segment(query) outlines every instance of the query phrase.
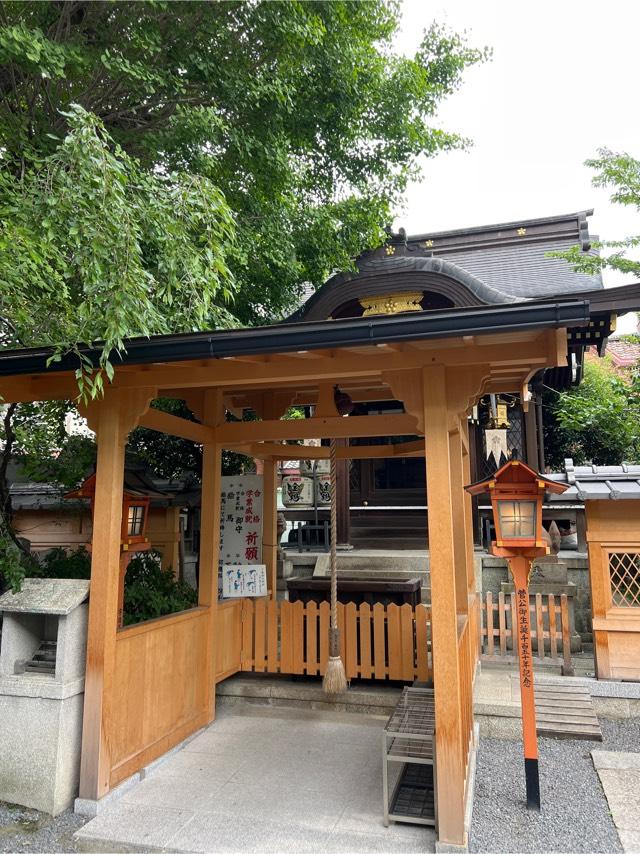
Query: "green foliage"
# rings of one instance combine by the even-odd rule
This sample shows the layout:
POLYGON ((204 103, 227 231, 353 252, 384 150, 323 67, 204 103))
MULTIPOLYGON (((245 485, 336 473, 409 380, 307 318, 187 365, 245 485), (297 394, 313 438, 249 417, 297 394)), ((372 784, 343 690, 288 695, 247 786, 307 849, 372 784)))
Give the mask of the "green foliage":
POLYGON ((56 548, 46 552, 39 562, 38 571, 33 573, 36 577, 66 579, 90 579, 91 571, 91 556, 83 546, 74 551, 69 551, 63 548, 56 548))
POLYGON ((124 603, 124 625, 129 625, 187 609, 197 605, 197 592, 187 584, 175 579, 172 569, 162 570, 157 553, 151 552, 142 552, 130 561, 125 578, 124 603))
MULTIPOLYGON (((141 552, 130 560, 125 578, 124 607, 124 626, 163 616, 193 607, 197 604, 197 592, 187 584, 176 580, 171 569, 161 570, 159 553, 154 552, 141 552)), ((35 577, 52 578, 76 578, 89 579, 91 572, 90 554, 82 547, 70 552, 62 548, 54 549, 45 554, 30 574, 35 577)))
MULTIPOLYGON (((605 148, 599 149, 597 158, 587 160, 584 164, 597 172, 591 181, 595 187, 610 187, 614 189, 609 199, 614 203, 633 207, 640 212, 640 161, 626 153, 618 153, 605 148)), ((562 257, 569 261, 577 272, 593 275, 607 268, 613 269, 636 276, 640 275, 640 260, 628 256, 629 250, 633 254, 640 246, 640 234, 619 240, 595 241, 592 248, 605 251, 604 255, 584 254, 578 245, 563 253, 549 253, 554 257, 562 257)))
MULTIPOLYGON (((413 58, 392 52, 400 16, 396 0, 356 0, 199 3, 153 1, 149 2, 4 3, 0 26, 0 145, 9 172, 20 177, 57 150, 78 118, 77 104, 102 121, 92 127, 100 142, 111 138, 137 162, 127 160, 109 145, 115 164, 87 133, 101 187, 94 187, 106 214, 104 231, 95 232, 97 213, 80 208, 74 225, 85 256, 111 254, 111 269, 96 270, 95 313, 105 304, 104 293, 122 293, 124 306, 105 306, 119 317, 108 329, 116 343, 124 335, 160 331, 167 317, 158 324, 147 295, 161 272, 157 303, 173 297, 172 330, 187 330, 203 322, 183 310, 192 304, 170 282, 181 262, 188 289, 193 273, 202 277, 205 301, 209 279, 223 277, 223 245, 239 289, 232 310, 242 322, 260 323, 289 309, 302 282, 322 283, 333 270, 350 268, 356 255, 384 240, 383 226, 390 222, 419 158, 464 145, 465 141, 434 126, 439 103, 459 87, 465 68, 487 58, 487 51, 471 49, 461 37, 433 24, 413 58), (209 266, 196 264, 189 237, 182 246, 173 231, 193 213, 192 201, 201 216, 210 215, 215 239, 209 266), (154 247, 139 256, 135 223, 143 229, 149 216, 157 223, 151 238, 154 247), (229 249, 223 196, 236 216, 238 241, 229 249), (171 194, 187 210, 164 229, 171 194), (127 309, 138 294, 144 296, 141 318, 132 316, 127 309), (173 246, 173 258, 158 264, 156 251, 166 256, 173 246), (89 243, 80 239, 86 212, 89 243), (180 183, 174 175, 190 175, 193 184, 180 183), (112 228, 120 219, 122 234, 112 228)), ((41 264, 25 250, 21 257, 25 269, 41 264)), ((76 342, 106 331, 81 329, 76 342)), ((67 317, 61 331, 72 338, 73 317, 67 317)))
POLYGON ((1 565, 0 578, 0 592, 10 589, 16 593, 20 590, 23 579, 28 575, 32 574, 37 565, 33 559, 19 548, 4 516, 0 514, 0 557, 1 565))
POLYGON ((125 337, 203 327, 214 320, 214 298, 230 296, 224 250, 232 235, 232 217, 220 192, 204 177, 176 174, 164 175, 143 169, 111 140, 100 121, 77 106, 66 115, 71 129, 54 153, 29 167, 24 175, 0 172, 0 314, 9 320, 4 332, 8 343, 28 345, 55 345, 54 362, 65 352, 74 351, 78 354, 78 381, 80 394, 94 396, 102 390, 103 373, 92 374, 92 366, 77 347, 82 344, 102 340, 100 364, 109 379, 113 376, 113 355, 122 351, 125 337))
POLYGON ((583 381, 579 386, 563 393, 547 392, 543 401, 545 408, 545 454, 548 464, 555 468, 562 465, 564 458, 571 456, 576 464, 592 463, 600 465, 617 465, 623 462, 637 462, 640 458, 640 380, 634 379, 628 382, 617 376, 606 359, 586 362, 583 381))

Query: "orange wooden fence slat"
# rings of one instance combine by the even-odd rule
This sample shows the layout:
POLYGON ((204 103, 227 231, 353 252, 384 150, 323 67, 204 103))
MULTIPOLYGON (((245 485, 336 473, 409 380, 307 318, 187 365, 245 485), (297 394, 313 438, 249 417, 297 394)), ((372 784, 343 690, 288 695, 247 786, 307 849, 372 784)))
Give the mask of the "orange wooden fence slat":
POLYGON ((283 600, 280 604, 280 673, 290 674, 292 672, 293 660, 292 640, 293 636, 291 603, 283 600))
POLYGON ((254 663, 253 667, 256 672, 264 672, 266 668, 265 655, 265 638, 266 616, 266 601, 263 599, 258 599, 255 604, 254 652, 254 663))
POLYGON ((267 668, 269 673, 275 673, 279 671, 278 636, 279 610, 279 604, 274 598, 268 601, 267 610, 267 668))
POLYGON ((415 627, 416 649, 416 663, 417 679, 421 681, 427 681, 430 677, 428 654, 427 619, 427 608, 420 604, 415 608, 415 627))
POLYGON ((291 672, 294 674, 304 674, 304 604, 301 600, 293 603, 289 603, 292 611, 292 668, 291 672))
POLYGON ((403 678, 401 644, 400 615, 400 610, 398 606, 394 604, 387 605, 387 650, 389 674, 389 679, 399 680, 403 678))
POLYGON ((339 632, 340 650, 340 656, 343 662, 345 661, 345 639, 344 604, 338 601, 337 606, 337 619, 339 632))
POLYGON ((561 596, 561 611, 562 633, 563 655, 563 662, 565 670, 565 675, 571 675, 572 670, 571 661, 571 650, 570 627, 568 603, 568 597, 564 592, 561 596))
POLYGON ((345 638, 345 655, 344 664, 347 679, 352 679, 358 677, 358 665, 357 660, 358 642, 357 633, 358 629, 357 618, 357 609, 354 602, 350 602, 345 605, 344 612, 345 638))
POLYGON ((518 625, 516 608, 515 603, 515 593, 510 593, 509 595, 510 605, 509 603, 511 618, 512 647, 513 654, 517 659, 519 646, 518 643, 518 625))
POLYGON ((372 626, 371 619, 371 608, 369 604, 365 602, 360 605, 359 612, 359 631, 360 653, 360 674, 361 678, 370 679, 373 672, 372 664, 371 645, 372 626))
POLYGON ((252 600, 248 599, 244 599, 242 605, 242 641, 241 645, 242 655, 242 670, 250 670, 253 665, 253 639, 254 617, 254 606, 252 600))
POLYGON ((536 593, 535 598, 536 623, 537 639, 537 649, 539 658, 544 659, 545 646, 544 641, 544 629, 542 603, 542 597, 541 593, 536 593))
POLYGON ((329 602, 325 601, 319 605, 320 619, 320 627, 319 631, 320 645, 320 673, 324 675, 329 655, 329 636, 330 614, 330 607, 329 602))
POLYGON ((307 675, 317 675, 319 671, 318 650, 317 640, 318 638, 318 605, 313 601, 306 604, 306 671, 307 675))
POLYGON ((548 616, 549 626, 550 654, 552 659, 557 659, 557 637, 556 614, 555 596, 553 594, 549 594, 548 616))
POLYGON ((374 674, 376 679, 385 679, 387 673, 385 649, 385 607, 380 603, 376 603, 373 607, 374 639, 374 674))
POLYGON ((506 655, 506 639, 505 600, 504 593, 500 592, 498 595, 498 609, 499 631, 499 635, 500 655, 502 656, 506 655))
POLYGON ((490 657, 494 655, 494 641, 493 618, 493 600, 491 591, 488 591, 486 595, 486 622, 487 644, 487 653, 490 657))
POLYGON ((402 679, 405 681, 413 681, 415 678, 414 633, 413 610, 410 604, 405 603, 400 608, 401 648, 401 657, 402 679))

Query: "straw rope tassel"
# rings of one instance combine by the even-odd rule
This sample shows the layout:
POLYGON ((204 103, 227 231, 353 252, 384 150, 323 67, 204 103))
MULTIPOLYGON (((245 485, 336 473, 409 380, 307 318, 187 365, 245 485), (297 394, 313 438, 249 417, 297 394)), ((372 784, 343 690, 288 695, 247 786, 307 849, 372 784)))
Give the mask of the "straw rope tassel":
POLYGON ((330 597, 331 603, 329 649, 329 657, 323 681, 323 691, 328 694, 339 694, 345 692, 347 688, 347 683, 344 665, 340 655, 340 640, 338 624, 337 603, 337 557, 336 550, 337 530, 336 481, 336 458, 337 448, 335 439, 330 439, 330 483, 331 487, 330 524, 330 570, 331 580, 330 597))

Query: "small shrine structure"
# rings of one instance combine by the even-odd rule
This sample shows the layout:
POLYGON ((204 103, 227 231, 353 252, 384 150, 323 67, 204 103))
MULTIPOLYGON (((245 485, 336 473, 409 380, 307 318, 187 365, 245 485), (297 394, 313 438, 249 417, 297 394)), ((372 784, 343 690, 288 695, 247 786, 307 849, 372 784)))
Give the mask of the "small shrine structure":
MULTIPOLYGON (((430 558, 438 838, 442 844, 462 845, 466 843, 465 807, 470 791, 474 737, 472 691, 478 656, 478 600, 475 591, 471 497, 463 489, 471 480, 472 443, 468 417, 484 395, 517 395, 524 409, 529 405, 531 380, 545 370, 570 379, 578 370, 584 346, 607 337, 617 311, 640 307, 640 288, 595 289, 588 279, 567 293, 552 280, 557 258, 537 274, 551 279, 544 295, 508 294, 484 280, 481 266, 473 274, 461 267, 454 248, 446 255, 434 255, 437 234, 409 241, 402 233, 360 261, 360 274, 338 280, 307 303, 306 313, 280 325, 130 339, 102 396, 82 409, 98 439, 80 791, 81 798, 99 800, 122 781, 215 718, 216 653, 223 612, 217 601, 221 459, 223 447, 264 460, 263 560, 270 578, 275 571, 277 544, 276 464, 301 454, 282 440, 342 438, 338 458, 364 460, 417 458, 423 469, 430 558), (130 627, 118 629, 118 580, 120 567, 125 447, 129 433, 137 425, 203 444, 199 601, 194 609, 130 627), (155 397, 182 398, 199 420, 189 421, 152 408, 155 397), (365 409, 342 418, 335 405, 335 384, 365 409), (291 404, 313 408, 313 417, 282 420, 291 404), (229 420, 250 408, 260 420, 229 420), (345 308, 346 292, 354 311, 345 308)), ((75 398, 77 355, 52 362, 45 347, 0 352, 0 393, 6 403, 75 398)), ((503 224, 482 250, 490 254, 492 239, 535 253, 548 221, 503 224)), ((585 218, 576 214, 556 226, 574 230, 585 218)), ((82 356, 97 363, 98 350, 86 346, 82 356)), ((318 459, 328 455, 327 447, 307 449, 318 459)), ((226 643, 241 641, 231 623, 226 643)))

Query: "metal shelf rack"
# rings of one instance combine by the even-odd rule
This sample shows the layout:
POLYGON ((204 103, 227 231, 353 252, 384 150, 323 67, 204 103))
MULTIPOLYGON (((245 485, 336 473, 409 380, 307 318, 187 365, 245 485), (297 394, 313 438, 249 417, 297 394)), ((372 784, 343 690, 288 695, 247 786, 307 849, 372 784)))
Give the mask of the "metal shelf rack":
POLYGON ((435 826, 437 817, 435 782, 434 730, 435 721, 433 688, 405 687, 403 692, 383 731, 383 781, 384 823, 387 827, 390 821, 405 822, 435 826), (389 763, 401 763, 400 775, 389 797, 389 763))

